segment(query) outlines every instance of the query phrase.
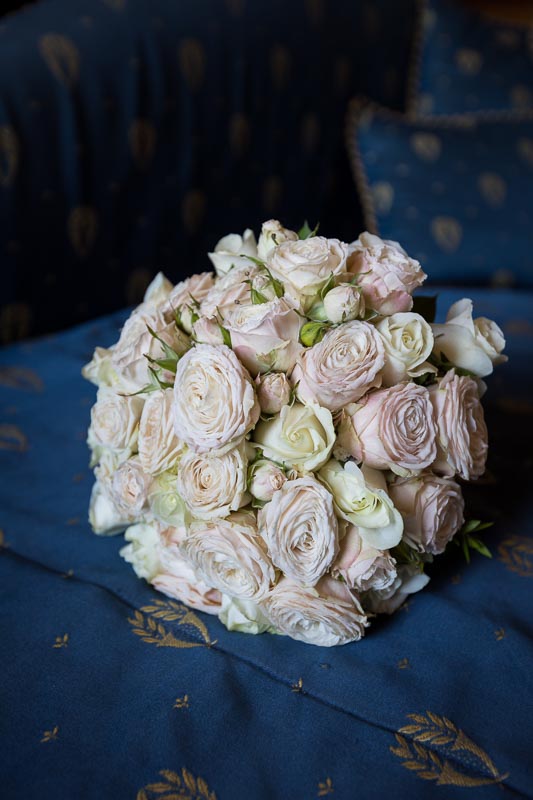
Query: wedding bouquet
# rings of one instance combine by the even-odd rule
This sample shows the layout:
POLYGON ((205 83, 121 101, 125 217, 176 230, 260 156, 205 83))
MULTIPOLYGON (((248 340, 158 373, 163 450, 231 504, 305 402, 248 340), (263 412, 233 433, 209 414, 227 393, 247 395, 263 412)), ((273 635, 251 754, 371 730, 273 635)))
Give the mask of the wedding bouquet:
POLYGON ((90 501, 90 520, 95 533, 110 534, 126 529, 122 557, 155 588, 193 608, 217 615, 228 629, 251 633, 272 632, 326 647, 361 639, 373 614, 394 612, 408 595, 422 589, 429 580, 423 568, 456 537, 468 555, 469 547, 488 553, 475 532, 485 526, 465 519, 460 483, 483 475, 487 453, 487 433, 480 397, 485 388, 482 380, 503 360, 504 336, 495 321, 472 317, 472 301, 464 299, 451 306, 445 324, 432 324, 430 298, 411 297, 427 276, 399 244, 365 232, 352 244, 319 236, 306 225, 297 233, 272 220, 264 223, 257 243, 251 230, 223 237, 209 257, 216 271, 194 275, 175 286, 159 273, 125 324, 116 345, 97 349, 82 374, 99 387, 88 434, 96 480, 90 501))

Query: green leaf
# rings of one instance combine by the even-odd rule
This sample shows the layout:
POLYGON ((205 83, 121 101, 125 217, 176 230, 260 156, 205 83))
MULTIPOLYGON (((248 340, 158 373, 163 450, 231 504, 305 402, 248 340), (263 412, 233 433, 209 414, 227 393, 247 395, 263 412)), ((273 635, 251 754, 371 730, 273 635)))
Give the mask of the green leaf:
POLYGON ((298 232, 298 236, 300 240, 304 240, 311 237, 315 236, 319 228, 319 222, 312 231, 306 219, 303 225, 298 232))
POLYGON ((413 303, 412 312, 419 314, 429 323, 434 322, 436 314, 437 296, 433 295, 434 296, 417 296, 413 298, 413 303))
POLYGON ((474 537, 467 537, 468 546, 478 552, 482 555, 488 558, 492 558, 492 554, 485 544, 480 540, 474 537))
POLYGON ((462 537, 462 548, 465 559, 468 564, 470 563, 470 555, 468 543, 466 537, 462 537))
POLYGON ((177 363, 176 359, 155 359, 147 354, 144 355, 150 363, 170 372, 176 373, 177 363))
POLYGON ((300 330, 299 338, 301 343, 308 347, 312 346, 322 340, 327 330, 327 326, 320 322, 309 322, 304 324, 300 330))
POLYGON ((251 296, 252 304, 264 304, 269 302, 268 298, 261 292, 255 288, 251 285, 250 287, 251 291, 251 296))
POLYGON ((276 295, 276 297, 280 298, 284 296, 285 292, 284 288, 283 283, 275 278, 274 277, 267 266, 263 262, 263 268, 267 273, 271 285, 276 295))
POLYGON ((223 341, 224 344, 229 347, 232 348, 231 334, 230 333, 228 329, 223 326, 219 323, 219 329, 221 333, 223 341))
POLYGON ((332 272, 330 277, 322 288, 319 293, 320 299, 323 300, 325 296, 329 291, 335 287, 335 278, 332 272))
POLYGON ((147 328, 152 337, 156 339, 162 346, 165 354, 167 358, 174 358, 177 362, 180 357, 178 353, 166 342, 147 324, 147 328))
POLYGON ((256 257, 251 256, 244 254, 239 254, 239 257, 247 260, 250 261, 258 266, 263 267, 265 267, 265 262, 262 260, 256 257))

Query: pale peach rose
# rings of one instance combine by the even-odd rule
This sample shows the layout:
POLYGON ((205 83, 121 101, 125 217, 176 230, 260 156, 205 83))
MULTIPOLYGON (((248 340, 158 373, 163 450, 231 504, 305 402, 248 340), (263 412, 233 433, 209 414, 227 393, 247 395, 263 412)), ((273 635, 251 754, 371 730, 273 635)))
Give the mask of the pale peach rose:
POLYGON ((219 240, 214 249, 214 252, 207 253, 215 269, 218 276, 224 276, 234 267, 246 260, 245 256, 257 257, 257 246, 255 236, 251 229, 246 229, 242 236, 235 234, 229 234, 219 240))
POLYGON ((346 272, 347 245, 336 239, 328 239, 319 235, 302 240, 294 241, 288 240, 273 249, 268 256, 268 265, 273 275, 283 283, 286 294, 305 314, 316 300, 320 291, 332 276, 339 276, 346 272))
POLYGON ((438 432, 438 455, 433 467, 435 471, 450 476, 457 474, 465 480, 470 480, 480 477, 485 470, 488 447, 488 435, 477 385, 473 379, 456 375, 451 369, 438 383, 430 387, 429 391, 437 422, 438 432))
POLYGON ((431 474, 423 474, 416 478, 395 481, 390 487, 389 491, 395 505, 404 518, 404 540, 414 549, 436 555, 444 551, 448 543, 464 524, 464 502, 459 484, 452 480, 431 474))
POLYGON ((152 280, 146 290, 143 300, 144 303, 153 305, 154 307, 158 307, 162 305, 168 297, 173 287, 171 283, 162 272, 158 272, 152 280))
POLYGON ((193 275, 173 287, 162 309, 167 322, 171 322, 177 319, 180 325, 187 333, 191 333, 192 327, 192 315, 197 313, 201 303, 215 284, 215 276, 211 271, 193 275))
POLYGON ((95 534, 102 535, 114 535, 124 530, 129 525, 129 520, 116 507, 109 495, 108 489, 97 479, 92 488, 89 509, 89 522, 95 534))
POLYGON ((379 590, 388 588, 394 581, 396 577, 396 562, 387 551, 380 550, 366 544, 360 535, 356 526, 350 526, 340 544, 340 551, 335 562, 332 566, 331 573, 334 578, 342 576, 349 588, 362 592, 372 589, 379 590))
POLYGON ((305 402, 313 401, 332 411, 336 411, 348 404, 356 401, 372 388, 381 386, 381 371, 385 362, 384 348, 381 338, 373 326, 366 322, 358 321, 351 321, 327 332, 322 340, 302 353, 291 375, 291 383, 297 387, 297 396, 305 402))
POLYGON ((261 459, 253 464, 251 468, 250 493, 258 500, 265 503, 271 500, 275 492, 282 488, 287 479, 287 477, 282 469, 277 465, 272 462, 265 459, 261 459))
POLYGON ((418 565, 400 564, 397 568, 397 575, 393 583, 385 589, 377 590, 372 590, 365 594, 363 600, 365 611, 369 611, 375 614, 383 613, 392 614, 404 603, 408 596, 421 590, 429 583, 430 577, 420 571, 418 565))
POLYGON ((205 344, 218 345, 224 344, 224 339, 223 332, 221 325, 216 317, 201 317, 192 325, 192 337, 196 342, 205 344))
POLYGON ((222 277, 217 279, 214 285, 201 302, 199 312, 201 316, 214 317, 224 320, 225 316, 235 308, 243 304, 247 306, 251 301, 251 295, 250 282, 261 274, 261 270, 257 265, 246 262, 245 264, 238 264, 222 277))
POLYGON ((351 244, 348 259, 348 271, 358 276, 358 285, 362 289, 367 307, 372 309, 383 315, 387 315, 411 310, 413 303, 411 295, 415 289, 423 283, 426 277, 418 261, 409 257, 398 242, 381 239, 375 235, 366 232, 360 235, 359 239, 351 244))
POLYGON ((149 488, 153 477, 143 471, 138 457, 132 457, 120 465, 112 477, 110 488, 110 496, 119 512, 123 514, 127 519, 132 520, 138 517, 146 506, 149 488))
MULTIPOLYGON (((146 355, 154 359, 161 359, 165 357, 163 346, 150 332, 149 327, 180 356, 190 347, 189 337, 176 327, 174 322, 167 322, 161 310, 143 303, 133 312, 124 325, 118 343, 114 346, 111 362, 114 370, 118 376, 122 389, 130 393, 139 391, 150 383, 149 362, 146 355)), ((162 376, 164 380, 171 383, 175 377, 171 371, 163 371, 162 376)))
POLYGON ((153 475, 157 475, 170 469, 176 465, 185 448, 184 444, 177 439, 174 430, 172 411, 173 399, 173 389, 168 389, 154 392, 147 396, 142 412, 139 427, 138 444, 139 460, 144 471, 153 475))
POLYGON ((288 578, 282 578, 272 590, 262 606, 270 622, 277 632, 306 643, 327 647, 344 644, 361 639, 369 623, 356 595, 351 592, 344 583, 325 577, 314 587, 303 587, 288 578))
POLYGON ((457 368, 464 369, 478 377, 485 377, 493 372, 493 367, 508 360, 502 353, 505 346, 505 339, 502 331, 494 321, 484 317, 473 319, 473 305, 471 299, 462 299, 453 304, 448 312, 445 324, 432 324, 433 333, 435 338, 434 351, 439 357, 443 357, 457 368))
POLYGON ((192 450, 199 453, 216 451, 220 454, 236 446, 255 425, 259 417, 260 409, 251 377, 232 350, 226 346, 198 344, 182 357, 178 364, 174 389, 174 424, 177 437, 187 443, 192 450))
POLYGON ((356 460, 376 469, 389 469, 401 476, 415 474, 430 466, 437 456, 437 432, 432 404, 428 390, 413 383, 402 383, 388 389, 384 389, 368 394, 340 424, 338 431, 339 442, 356 460))
POLYGON ((91 410, 91 423, 88 433, 88 445, 95 450, 96 459, 99 455, 98 450, 102 448, 107 448, 116 453, 124 453, 125 458, 136 449, 140 419, 144 403, 143 398, 121 396, 112 389, 102 386, 97 393, 97 399, 91 410))
POLYGON ((263 223, 257 247, 257 254, 260 259, 264 261, 266 260, 274 248, 287 241, 297 241, 299 237, 295 231, 286 228, 277 220, 272 219, 263 223))
POLYGON ((251 498, 247 491, 247 469, 248 463, 245 442, 224 454, 220 455, 203 454, 188 450, 180 460, 177 479, 177 490, 193 517, 200 519, 212 519, 226 516, 232 511, 236 511, 249 502, 251 498))
POLYGON ((113 368, 112 363, 113 348, 108 348, 96 347, 91 360, 82 369, 82 376, 87 380, 91 382, 98 387, 115 387, 118 392, 121 384, 118 376, 113 368))
POLYGON ((400 382, 429 372, 436 373, 437 369, 427 362, 433 348, 433 335, 431 327, 421 315, 410 312, 394 314, 383 318, 376 323, 376 327, 382 339, 385 349, 385 365, 382 372, 383 385, 390 387, 400 382))
POLYGON ((274 493, 270 502, 258 513, 258 523, 260 532, 268 546, 269 553, 275 566, 279 567, 285 575, 300 584, 314 586, 329 568, 338 551, 339 528, 333 505, 333 498, 326 488, 312 477, 308 476, 291 481, 287 481, 280 490, 274 493))
POLYGON ((255 513, 233 512, 225 519, 206 521, 194 520, 189 527, 187 537, 181 545, 182 552, 195 571, 204 582, 224 593, 234 597, 259 600, 265 597, 275 579, 275 571, 267 552, 266 545, 257 531, 255 513))
POLYGON ((326 294, 323 300, 324 313, 326 318, 333 323, 337 324, 347 322, 363 316, 365 311, 365 302, 361 290, 356 286, 346 283, 340 283, 326 294))
POLYGON ((276 414, 280 412, 283 406, 289 403, 291 396, 291 386, 286 376, 283 372, 272 372, 265 375, 259 375, 255 380, 256 390, 262 413, 267 415, 276 414))

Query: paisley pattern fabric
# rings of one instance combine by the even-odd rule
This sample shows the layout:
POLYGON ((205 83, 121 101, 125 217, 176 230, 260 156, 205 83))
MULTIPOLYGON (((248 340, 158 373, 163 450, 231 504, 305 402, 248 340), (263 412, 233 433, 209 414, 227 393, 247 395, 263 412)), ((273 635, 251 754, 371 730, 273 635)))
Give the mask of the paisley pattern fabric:
POLYGON ((0 21, 0 255, 2 266, 0 297, 0 342, 66 326, 138 301, 151 277, 161 268, 175 281, 208 266, 206 255, 221 236, 277 215, 294 228, 305 218, 347 238, 359 234, 360 217, 343 144, 344 115, 349 97, 361 91, 398 109, 405 103, 404 75, 409 58, 416 0, 337 0, 333 16, 324 0, 107 0, 46 0, 0 21))
MULTIPOLYGON (((0 726, 3 800, 73 800, 180 798, 184 800, 307 800, 319 797, 370 800, 399 797, 500 800, 502 796, 533 797, 529 759, 533 728, 530 705, 533 628, 530 598, 533 585, 533 531, 531 501, 533 433, 533 373, 522 368, 533 356, 532 293, 525 290, 472 290, 477 313, 499 320, 507 337, 509 360, 495 375, 485 399, 492 439, 488 476, 467 489, 471 516, 496 522, 484 538, 494 555, 490 561, 475 554, 468 568, 458 548, 434 565, 431 584, 392 618, 381 621, 363 641, 331 650, 307 646, 282 636, 229 634, 216 618, 189 610, 152 590, 118 557, 122 537, 94 537, 85 518, 92 481, 84 438, 95 391, 79 375, 95 346, 113 343, 127 314, 116 314, 57 335, 0 349, 0 580, 3 668, 0 689, 0 726)), ((439 318, 462 293, 454 288, 439 294, 439 318)))
POLYGON ((528 29, 525 25, 509 24, 488 18, 454 0, 419 0, 420 13, 411 80, 410 111, 422 113, 458 113, 479 110, 523 110, 533 108, 533 28, 528 29))
POLYGON ((533 286, 532 226, 533 220, 533 111, 425 116, 414 118, 393 113, 383 108, 356 102, 351 107, 348 129, 348 144, 354 173, 363 202, 366 227, 385 238, 400 241, 407 251, 420 261, 434 282, 448 282, 460 285, 533 286))

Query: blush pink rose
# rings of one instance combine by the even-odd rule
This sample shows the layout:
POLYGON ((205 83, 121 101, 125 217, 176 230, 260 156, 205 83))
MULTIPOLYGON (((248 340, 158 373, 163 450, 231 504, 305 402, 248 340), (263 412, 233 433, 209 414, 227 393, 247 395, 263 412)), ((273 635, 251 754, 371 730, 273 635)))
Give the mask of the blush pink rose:
POLYGON ((255 381, 257 395, 261 408, 262 414, 276 414, 280 412, 283 406, 289 403, 291 395, 291 386, 286 376, 283 372, 273 372, 262 376, 258 376, 255 381))
POLYGON ((409 545, 420 552, 426 552, 435 555, 442 553, 449 542, 464 524, 464 502, 459 484, 452 480, 431 474, 423 474, 416 478, 397 481, 389 487, 389 493, 396 507, 400 512, 404 520, 404 538, 409 545))
POLYGON ((356 275, 367 306, 383 315, 389 315, 399 312, 410 311, 413 304, 412 293, 427 278, 418 261, 409 257, 397 242, 382 239, 365 231, 351 246, 347 264, 348 271, 356 275))
POLYGON ((379 590, 388 588, 394 581, 396 577, 396 563, 388 551, 380 550, 366 544, 360 535, 356 526, 350 526, 341 542, 339 554, 330 572, 334 578, 341 576, 345 581, 349 588, 362 592, 372 589, 379 590))
POLYGON ((429 392, 434 409, 438 428, 438 456, 433 468, 437 472, 450 476, 457 474, 466 481, 480 477, 485 470, 488 447, 488 435, 477 384, 472 378, 457 376, 454 370, 450 370, 436 385, 430 387, 429 392))
POLYGON ((162 309, 166 319, 170 322, 176 319, 176 314, 185 329, 189 334, 192 328, 191 315, 196 310, 212 288, 214 284, 215 275, 211 272, 205 272, 193 275, 173 287, 162 309))
POLYGON ((347 415, 339 425, 338 436, 338 445, 360 462, 375 469, 388 469, 404 477, 422 471, 433 463, 437 455, 437 432, 432 404, 427 389, 412 383, 404 383, 368 394, 351 415, 347 415))
POLYGON ((242 304, 250 304, 250 287, 249 282, 260 274, 260 268, 254 264, 246 263, 241 265, 238 264, 222 277, 217 279, 212 287, 201 302, 199 312, 201 316, 225 318, 226 314, 242 304))

